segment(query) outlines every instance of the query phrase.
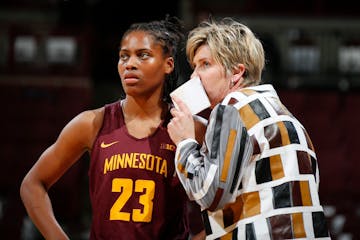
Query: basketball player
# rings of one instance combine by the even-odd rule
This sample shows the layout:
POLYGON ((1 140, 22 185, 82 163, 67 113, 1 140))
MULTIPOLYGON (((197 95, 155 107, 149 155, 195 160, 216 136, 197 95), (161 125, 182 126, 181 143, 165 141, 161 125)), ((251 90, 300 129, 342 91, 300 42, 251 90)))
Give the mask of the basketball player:
POLYGON ((169 112, 170 107, 168 93, 175 87, 176 75, 175 67, 178 47, 183 38, 181 23, 175 18, 167 17, 165 20, 134 24, 125 32, 120 43, 118 71, 125 94, 125 98, 100 108, 82 112, 65 126, 55 143, 46 150, 24 178, 20 190, 21 197, 28 213, 35 225, 46 239, 70 239, 55 218, 48 192, 51 187, 85 152, 89 152, 91 159, 89 170, 89 186, 92 211, 92 219, 90 239, 127 239, 132 240, 143 239, 188 239, 189 233, 188 220, 185 216, 188 198, 175 174, 174 157, 176 149, 167 132, 167 125, 171 116, 169 112))

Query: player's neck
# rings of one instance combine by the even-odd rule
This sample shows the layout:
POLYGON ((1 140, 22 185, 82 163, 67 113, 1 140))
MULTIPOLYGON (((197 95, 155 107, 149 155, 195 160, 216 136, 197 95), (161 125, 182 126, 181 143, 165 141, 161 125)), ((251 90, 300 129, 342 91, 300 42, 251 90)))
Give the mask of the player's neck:
POLYGON ((129 120, 136 119, 134 118, 143 120, 150 119, 158 120, 163 119, 163 117, 167 110, 167 105, 164 101, 157 102, 149 100, 150 101, 135 101, 135 100, 131 98, 127 98, 122 101, 122 109, 125 117, 129 120))
POLYGON ((165 103, 160 104, 151 104, 153 105, 146 104, 143 106, 139 106, 139 103, 126 99, 122 101, 122 109, 124 117, 125 124, 129 134, 139 139, 147 137, 154 133, 155 130, 159 127, 162 122, 167 111, 165 103))

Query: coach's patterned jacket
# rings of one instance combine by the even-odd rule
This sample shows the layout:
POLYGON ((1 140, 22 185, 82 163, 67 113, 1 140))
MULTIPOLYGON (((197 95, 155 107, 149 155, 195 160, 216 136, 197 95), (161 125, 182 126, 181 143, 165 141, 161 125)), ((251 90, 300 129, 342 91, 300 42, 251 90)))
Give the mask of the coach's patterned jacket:
POLYGON ((187 139, 181 142, 178 146, 175 160, 179 177, 190 198, 199 203, 203 210, 203 218, 208 239, 309 239, 330 239, 318 193, 319 174, 315 151, 311 141, 306 131, 299 121, 289 112, 281 102, 272 85, 266 84, 253 87, 244 88, 237 92, 231 93, 219 104, 211 112, 203 145, 201 147, 194 139, 187 139))

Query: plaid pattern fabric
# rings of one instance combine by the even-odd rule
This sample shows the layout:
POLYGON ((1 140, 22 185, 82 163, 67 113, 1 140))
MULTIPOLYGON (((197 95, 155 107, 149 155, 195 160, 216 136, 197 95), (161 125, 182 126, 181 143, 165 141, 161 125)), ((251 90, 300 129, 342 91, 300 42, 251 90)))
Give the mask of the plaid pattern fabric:
POLYGON ((190 197, 196 200, 203 208, 203 218, 208 239, 302 239, 330 238, 327 228, 322 206, 320 205, 318 193, 319 174, 315 151, 312 143, 305 129, 280 101, 275 91, 271 85, 267 84, 243 89, 239 92, 234 92, 228 95, 219 106, 214 109, 210 117, 205 143, 200 151, 194 142, 178 146, 177 159, 181 166, 182 172, 191 171, 192 179, 188 179, 177 169, 181 180, 190 197), (231 120, 239 118, 243 130, 241 135, 231 120), (211 159, 223 159, 214 162, 203 172, 195 170, 203 167, 211 159), (250 160, 246 162, 246 148, 251 148, 250 160), (229 114, 228 106, 232 106, 236 113, 229 114), (202 186, 202 194, 196 194, 202 185, 208 185, 207 189, 202 186), (211 181, 207 181, 211 175, 211 181), (216 183, 216 187, 210 188, 216 183), (205 204, 207 198, 209 204, 205 204))

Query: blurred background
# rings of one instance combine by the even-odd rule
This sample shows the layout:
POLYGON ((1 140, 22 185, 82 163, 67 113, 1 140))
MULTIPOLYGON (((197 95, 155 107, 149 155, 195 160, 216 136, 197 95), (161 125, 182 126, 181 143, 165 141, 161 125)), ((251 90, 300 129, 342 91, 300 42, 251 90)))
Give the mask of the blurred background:
MULTIPOLYGON (((266 53, 267 64, 263 77, 263 81, 274 85, 284 103, 309 131, 316 149, 320 171, 320 199, 325 206, 328 223, 333 239, 360 239, 360 178, 358 173, 360 168, 359 128, 360 118, 360 2, 347 0, 337 1, 315 0, 272 1, 250 0, 170 0, 151 1, 51 0, 0 0, 0 98, 3 105, 0 122, 0 239, 42 239, 28 218, 19 196, 19 188, 22 178, 46 148, 53 143, 66 123, 83 110, 100 107, 121 97, 121 87, 117 69, 119 40, 123 32, 133 22, 163 19, 166 14, 178 16, 188 30, 210 15, 214 17, 231 16, 248 25, 263 42, 266 53)), ((72 239, 87 239, 91 215, 88 197, 87 170, 89 157, 85 154, 50 191, 55 214, 72 239)))

